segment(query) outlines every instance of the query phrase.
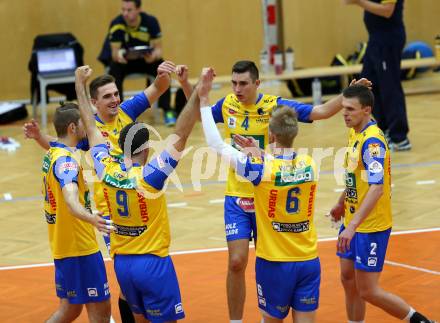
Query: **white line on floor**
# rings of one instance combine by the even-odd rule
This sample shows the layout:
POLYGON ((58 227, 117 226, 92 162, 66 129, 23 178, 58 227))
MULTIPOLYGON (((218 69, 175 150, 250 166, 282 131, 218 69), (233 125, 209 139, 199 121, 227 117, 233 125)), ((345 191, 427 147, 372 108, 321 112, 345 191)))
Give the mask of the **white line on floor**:
POLYGON ((215 204, 224 203, 224 198, 220 199, 217 199, 209 200, 210 205, 211 204, 215 204))
MULTIPOLYGON (((207 253, 212 252, 227 251, 227 247, 222 247, 220 248, 200 249, 170 252, 170 255, 195 254, 198 253, 207 253)), ((53 266, 53 263, 44 263, 40 264, 23 265, 15 266, 10 266, 0 267, 0 271, 5 270, 26 269, 31 268, 46 267, 53 266)), ((402 231, 392 232, 391 235, 399 235, 419 233, 430 232, 435 232, 440 231, 440 227, 435 228, 421 229, 402 231)), ((320 242, 331 241, 336 241, 338 237, 334 237, 321 238, 317 240, 320 242)), ((105 258, 104 261, 110 261, 110 258, 105 258)), ((249 248, 253 248, 252 244, 249 248)))
POLYGON ((426 180, 422 181, 417 181, 416 184, 419 185, 431 185, 436 183, 436 181, 434 180, 426 180))
POLYGON ((386 260, 385 262, 386 264, 398 267, 402 267, 408 269, 424 272, 436 275, 440 275, 440 272, 423 268, 422 267, 418 267, 405 264, 386 260))
POLYGON ((182 203, 169 203, 167 206, 171 208, 175 208, 184 207, 188 205, 188 203, 184 202, 180 202, 182 203))

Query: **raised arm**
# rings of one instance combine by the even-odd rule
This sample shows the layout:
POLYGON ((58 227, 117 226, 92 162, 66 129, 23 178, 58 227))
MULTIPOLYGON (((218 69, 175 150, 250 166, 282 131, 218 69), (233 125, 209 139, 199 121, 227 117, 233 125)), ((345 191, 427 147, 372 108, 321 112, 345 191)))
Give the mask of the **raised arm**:
POLYGON ((92 69, 88 65, 77 68, 75 72, 75 85, 78 101, 81 118, 85 126, 90 147, 100 144, 105 143, 105 140, 100 132, 97 127, 95 117, 93 113, 93 109, 87 94, 87 88, 86 84, 92 73, 92 69))
POLYGON ((37 122, 33 119, 32 118, 30 122, 26 122, 23 126, 23 131, 26 139, 34 139, 43 149, 48 150, 50 147, 49 142, 54 141, 56 141, 57 138, 51 136, 47 134, 42 133, 37 122))
POLYGON ((150 105, 157 101, 160 96, 169 88, 171 79, 171 73, 175 73, 176 67, 174 63, 170 61, 165 61, 160 64, 157 70, 157 75, 153 83, 144 90, 145 95, 150 103, 150 105))
POLYGON ((395 5, 396 1, 389 0, 384 3, 378 3, 368 0, 343 0, 343 3, 348 4, 354 4, 359 6, 365 10, 373 14, 386 18, 390 18, 392 15, 395 9, 395 5))
POLYGON ((78 191, 78 187, 76 183, 70 183, 63 186, 62 191, 64 199, 66 203, 71 214, 81 220, 89 223, 96 227, 100 231, 106 233, 110 233, 112 228, 110 220, 106 220, 98 215, 93 214, 82 205, 79 201, 78 191))
MULTIPOLYGON (((342 108, 342 93, 336 97, 320 105, 314 106, 310 115, 310 120, 318 120, 325 119, 329 118, 339 112, 342 108)), ((369 80, 363 78, 359 80, 353 79, 349 85, 362 85, 371 88, 372 84, 369 80)))
POLYGON ((188 138, 193 128, 196 121, 200 118, 199 105, 199 98, 196 91, 193 92, 181 113, 180 114, 176 122, 175 131, 176 138, 172 144, 167 149, 175 159, 180 159, 180 154, 184 149, 188 138))
POLYGON ((200 99, 201 113, 201 118, 206 141, 208 145, 218 153, 218 154, 226 156, 230 158, 230 165, 235 168, 237 167, 237 162, 240 157, 246 159, 245 155, 230 145, 226 144, 223 140, 218 130, 213 117, 209 100, 209 93, 212 87, 212 83, 215 75, 213 68, 203 68, 202 75, 196 89, 200 99))
POLYGON ((189 75, 188 71, 188 67, 185 65, 177 65, 176 70, 176 75, 179 82, 181 86, 187 100, 189 99, 193 90, 193 88, 188 79, 188 75, 189 75))

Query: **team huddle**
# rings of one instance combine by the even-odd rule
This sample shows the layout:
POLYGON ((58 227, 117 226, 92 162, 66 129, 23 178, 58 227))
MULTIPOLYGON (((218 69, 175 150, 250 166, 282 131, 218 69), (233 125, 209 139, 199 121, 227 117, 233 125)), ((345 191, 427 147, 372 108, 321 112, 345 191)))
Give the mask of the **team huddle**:
POLYGON ((381 289, 377 281, 383 267, 392 224, 390 152, 385 137, 371 116, 374 98, 367 79, 354 80, 340 95, 321 105, 314 106, 258 92, 259 80, 258 69, 252 61, 238 61, 232 68, 232 93, 212 105, 209 96, 215 75, 213 68, 204 68, 194 89, 188 82, 188 67, 167 61, 159 65, 155 81, 142 92, 121 103, 114 79, 109 75, 100 76, 90 82, 92 71, 87 65, 76 69, 76 88, 78 104, 69 103, 57 108, 53 119, 57 139, 41 134, 35 121, 24 126, 26 136, 33 138, 47 150, 43 163, 44 210, 55 267, 56 292, 61 301, 58 309, 47 322, 70 322, 79 316, 85 303, 90 322, 110 322, 110 294, 103 260, 96 240, 95 229, 110 236, 107 241, 120 289, 120 311, 123 322, 174 322, 185 317, 176 273, 169 254, 170 232, 164 188, 168 178, 178 165, 194 124, 201 120, 207 145, 229 162, 230 167, 224 202, 225 230, 229 253, 227 280, 227 294, 230 322, 242 322, 245 293, 244 274, 248 259, 249 239, 255 240, 257 258, 255 267, 258 305, 264 322, 282 322, 292 307, 292 321, 297 322, 314 322, 319 303, 321 272, 317 246, 317 234, 314 222, 314 206, 319 174, 319 170, 311 156, 296 153, 292 146, 299 131, 298 123, 330 118, 341 110, 346 124, 350 130, 344 165, 346 188, 330 212, 334 220, 344 220, 338 236, 337 254, 340 258, 342 283, 345 291, 348 322, 364 322, 366 301, 379 307, 394 317, 411 322, 431 322, 398 297, 381 289), (177 120, 174 131, 177 139, 151 158, 148 125, 135 120, 169 88, 172 74, 176 75, 187 98, 187 103, 177 120), (96 178, 91 196, 84 178, 85 159, 91 160, 96 178), (217 128, 216 123, 224 123, 226 137, 231 139, 231 144, 225 143, 217 128), (97 212, 91 211, 91 197, 94 201, 97 212))

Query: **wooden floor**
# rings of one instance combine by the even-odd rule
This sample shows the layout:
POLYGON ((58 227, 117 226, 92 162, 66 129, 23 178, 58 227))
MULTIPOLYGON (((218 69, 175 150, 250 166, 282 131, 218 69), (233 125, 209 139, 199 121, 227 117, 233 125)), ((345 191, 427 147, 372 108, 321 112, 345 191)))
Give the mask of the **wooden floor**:
MULTIPOLYGON (((47 263, 51 262, 40 192, 42 151, 32 142, 23 140, 20 123, 0 127, 0 136, 9 136, 19 140, 22 146, 14 153, 0 152, 0 162, 3 166, 0 171, 0 270, 0 312, 0 322, 41 322, 56 308, 57 300, 54 293, 53 278, 53 267, 44 267, 21 269, 7 269, 3 267, 47 263)), ((438 123, 440 119, 440 94, 407 96, 408 114, 411 128, 410 137, 413 147, 411 152, 392 153, 394 231, 440 228, 440 133, 438 123)), ((196 126, 188 144, 193 149, 180 164, 176 176, 172 178, 167 194, 172 232, 172 243, 171 248, 172 252, 225 247, 222 204, 225 174, 218 170, 220 160, 209 160, 207 168, 206 156, 202 163, 204 141, 200 125, 196 126)), ((440 320, 440 256, 437 249, 440 244, 439 231, 393 236, 387 260, 412 267, 399 267, 386 264, 382 279, 383 286, 407 299, 417 308, 433 315, 435 319, 440 320)), ((226 274, 226 251, 175 255, 174 259, 181 285, 188 322, 227 322, 227 312, 224 282, 226 274)), ((301 125, 295 147, 308 148, 310 153, 319 149, 333 149, 333 156, 323 159, 316 204, 316 221, 320 239, 336 237, 336 231, 329 226, 328 219, 323 216, 333 206, 343 187, 334 172, 334 155, 346 142, 347 130, 340 114, 329 120, 301 125)), ((318 322, 345 322, 342 288, 339 283, 337 259, 334 255, 334 242, 320 242, 320 248, 323 270, 320 308, 318 312, 318 322)), ((251 258, 247 274, 248 294, 245 311, 245 322, 258 322, 258 313, 256 305, 253 268, 254 262, 251 258)), ((368 309, 368 322, 395 322, 381 312, 373 308, 368 309)), ((117 294, 116 284, 110 263, 108 265, 113 295, 117 294)), ((163 138, 173 130, 160 125, 154 125, 163 138)), ((269 93, 287 95, 285 88, 271 89, 269 93)), ((225 89, 212 93, 213 101, 225 94, 225 89)), ((142 119, 151 122, 152 115, 147 113, 142 119)), ((117 312, 114 306, 113 310, 116 320, 117 312)))

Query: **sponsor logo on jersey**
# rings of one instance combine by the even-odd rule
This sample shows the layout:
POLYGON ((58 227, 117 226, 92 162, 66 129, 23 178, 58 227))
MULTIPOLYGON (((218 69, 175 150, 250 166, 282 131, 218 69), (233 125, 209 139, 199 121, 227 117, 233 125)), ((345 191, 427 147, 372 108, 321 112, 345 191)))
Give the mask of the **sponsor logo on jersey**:
POLYGON ((43 162, 42 171, 45 173, 47 173, 50 167, 50 159, 49 155, 45 155, 43 162))
POLYGON ((88 296, 91 297, 98 297, 98 293, 97 288, 87 288, 88 296))
POLYGON ((311 167, 310 166, 303 169, 297 169, 292 172, 278 172, 276 175, 275 182, 275 186, 283 186, 294 185, 303 183, 308 182, 312 182, 314 178, 313 171, 311 167))
POLYGON ((183 307, 181 303, 179 303, 175 305, 175 313, 178 314, 183 313, 183 307))
POLYGON ((107 184, 111 186, 123 189, 132 189, 136 188, 136 184, 135 179, 129 179, 119 180, 108 174, 105 174, 103 181, 107 184))
POLYGON ((290 305, 288 305, 282 306, 278 305, 277 304, 276 309, 283 313, 288 311, 290 309, 290 305))
POLYGON ((266 307, 266 301, 264 297, 259 296, 258 299, 259 304, 264 307, 266 307))
POLYGON ((369 267, 376 267, 377 263, 377 257, 370 257, 369 256, 368 261, 367 263, 369 267))
POLYGON ((139 236, 144 232, 147 230, 147 225, 141 226, 125 226, 117 224, 114 223, 113 225, 115 228, 115 234, 121 235, 124 236, 128 236, 132 237, 139 236))
POLYGON ((308 203, 307 216, 310 217, 312 216, 312 213, 314 204, 314 200, 316 189, 316 184, 312 184, 310 190, 308 203))
POLYGON ((163 315, 162 314, 160 310, 161 309, 146 309, 146 312, 151 316, 159 317, 163 315))
POLYGON ((381 148, 379 143, 371 143, 373 144, 369 144, 368 147, 369 155, 372 157, 379 157, 380 155, 380 150, 381 148))
POLYGON ((308 221, 304 221, 296 223, 290 223, 272 222, 272 226, 274 231, 279 232, 286 232, 299 233, 304 232, 309 230, 310 226, 310 222, 307 220, 308 221))
POLYGON ((252 198, 237 198, 236 203, 242 210, 248 213, 252 213, 255 212, 254 203, 254 199, 252 198))
POLYGON ((165 167, 165 163, 161 156, 158 156, 157 158, 157 162, 160 169, 166 168, 165 167))
POLYGON ((258 295, 263 296, 263 293, 262 288, 260 284, 257 284, 257 289, 258 295))
POLYGON ((238 234, 238 232, 237 223, 229 223, 225 225, 225 230, 226 236, 235 235, 233 234, 238 234))
POLYGON ((268 217, 270 218, 274 218, 276 209, 277 199, 278 190, 271 189, 269 197, 268 210, 268 217))
POLYGON ((302 297, 300 300, 301 303, 304 304, 316 304, 317 302, 316 298, 315 297, 311 297, 307 298, 308 297, 302 297))
POLYGON ((45 214, 46 222, 49 224, 55 224, 56 222, 56 214, 50 214, 46 211, 45 210, 45 214))
POLYGON ((109 283, 107 282, 108 283, 104 283, 103 290, 104 288, 104 293, 105 295, 109 295, 110 293, 109 287, 109 283))
POLYGON ((236 118, 234 117, 228 117, 228 127, 233 129, 236 128, 236 118))
POLYGON ((108 132, 104 131, 101 131, 101 133, 104 138, 108 138, 109 136, 108 132))
POLYGON ((59 168, 59 172, 74 171, 78 171, 78 167, 77 163, 73 162, 64 162, 60 164, 59 168))
POLYGON ((229 114, 233 115, 237 113, 237 111, 231 108, 229 108, 228 111, 229 114))
POLYGON ((256 121, 257 124, 265 124, 269 123, 269 117, 259 117, 261 118, 257 118, 256 121))
POLYGON ((383 167, 381 163, 377 161, 373 161, 368 165, 368 169, 371 173, 375 173, 375 174, 379 173, 383 171, 383 167))

